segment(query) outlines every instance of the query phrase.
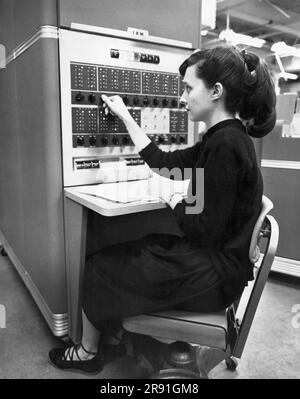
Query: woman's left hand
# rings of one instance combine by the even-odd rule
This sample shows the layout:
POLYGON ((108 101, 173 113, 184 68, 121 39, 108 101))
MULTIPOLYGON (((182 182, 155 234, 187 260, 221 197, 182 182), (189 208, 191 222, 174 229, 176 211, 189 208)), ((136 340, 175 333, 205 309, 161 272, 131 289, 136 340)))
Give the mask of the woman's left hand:
MULTIPOLYGON (((181 193, 183 189, 183 182, 181 181, 177 181, 161 176, 153 171, 153 174, 149 182, 150 184, 150 195, 157 196, 163 201, 166 203, 169 203, 172 197, 175 193, 181 193)), ((183 193, 182 196, 183 198, 183 193)))

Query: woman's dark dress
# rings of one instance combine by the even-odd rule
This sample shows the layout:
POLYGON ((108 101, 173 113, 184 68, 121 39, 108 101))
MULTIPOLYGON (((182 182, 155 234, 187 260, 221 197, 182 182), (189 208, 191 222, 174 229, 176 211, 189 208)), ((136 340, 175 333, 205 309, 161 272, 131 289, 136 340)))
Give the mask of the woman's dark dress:
POLYGON ((83 308, 89 320, 96 326, 102 326, 103 321, 110 319, 117 319, 146 312, 178 307, 182 309, 204 311, 215 311, 223 309, 241 293, 248 280, 253 279, 253 264, 249 261, 248 252, 253 228, 260 212, 263 186, 260 171, 258 167, 253 143, 241 122, 236 119, 231 119, 219 123, 208 130, 201 142, 188 149, 171 152, 162 151, 152 142, 139 153, 151 168, 196 168, 204 168, 204 210, 199 214, 186 214, 185 207, 190 205, 183 201, 175 206, 174 213, 179 226, 184 233, 183 237, 169 235, 151 234, 139 240, 107 247, 89 259, 86 265, 83 292, 83 308))

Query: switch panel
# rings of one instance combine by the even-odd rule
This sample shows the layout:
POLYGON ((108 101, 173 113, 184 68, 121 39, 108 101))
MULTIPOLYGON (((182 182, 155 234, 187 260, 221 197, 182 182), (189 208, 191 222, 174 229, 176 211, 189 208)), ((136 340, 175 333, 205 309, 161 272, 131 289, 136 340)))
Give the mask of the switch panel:
POLYGON ((133 157, 133 162, 127 167, 134 168, 140 161, 137 151, 123 122, 111 113, 105 114, 101 94, 109 96, 119 95, 135 121, 145 132, 152 141, 165 150, 183 149, 193 144, 193 126, 184 107, 179 103, 183 90, 183 83, 178 71, 179 65, 191 54, 189 49, 167 46, 163 40, 161 44, 91 34, 60 29, 60 62, 62 130, 64 173, 64 182, 66 186, 81 184, 93 184, 100 180, 96 170, 101 170, 102 160, 109 159, 118 162, 133 157))
MULTIPOLYGON (((71 64, 71 100, 73 105, 72 112, 72 133, 77 135, 93 133, 97 135, 108 134, 123 134, 127 132, 124 124, 116 117, 111 114, 105 115, 101 95, 104 93, 109 96, 118 94, 122 97, 123 101, 136 121, 154 141, 160 144, 169 144, 173 142, 168 139, 162 141, 160 135, 177 134, 188 134, 188 123, 187 112, 180 105, 180 98, 181 78, 177 73, 151 72, 137 69, 115 68, 107 66, 77 64, 71 64), (99 112, 94 108, 81 108, 76 105, 88 105, 97 107, 99 112), (98 89, 94 90, 97 85, 98 89)), ((100 147, 109 145, 123 146, 124 142, 116 139, 108 145, 106 139, 100 140, 96 138, 95 145, 100 147)), ((73 147, 82 146, 82 141, 77 139, 73 141, 73 147)), ((176 140, 177 144, 184 144, 187 140, 182 141, 176 140)), ((89 142, 85 140, 85 146, 89 142)))

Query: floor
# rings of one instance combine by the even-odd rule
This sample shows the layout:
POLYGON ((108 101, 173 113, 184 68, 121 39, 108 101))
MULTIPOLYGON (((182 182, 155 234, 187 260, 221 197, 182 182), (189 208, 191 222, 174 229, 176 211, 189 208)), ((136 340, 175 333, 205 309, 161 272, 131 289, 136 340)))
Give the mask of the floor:
MULTIPOLYGON (((61 344, 62 340, 53 336, 31 296, 8 258, 0 256, 0 303, 6 308, 6 328, 0 328, 0 379, 81 379, 85 378, 102 379, 126 379, 143 377, 143 371, 132 357, 127 356, 107 364, 101 373, 95 376, 88 376, 78 373, 62 371, 55 368, 49 363, 47 353, 51 348, 61 344)), ((220 379, 300 379, 300 280, 288 278, 281 274, 272 273, 264 290, 247 342, 243 355, 235 372, 229 371, 223 362, 211 372, 210 377, 220 379)), ((0 310, 4 308, 0 305, 0 310)))

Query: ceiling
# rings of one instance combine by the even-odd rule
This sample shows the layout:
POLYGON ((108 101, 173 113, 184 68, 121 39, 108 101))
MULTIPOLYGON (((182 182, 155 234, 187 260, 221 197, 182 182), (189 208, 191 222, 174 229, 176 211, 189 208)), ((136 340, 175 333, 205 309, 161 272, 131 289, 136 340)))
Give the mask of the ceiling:
POLYGON ((225 29, 229 20, 229 27, 236 32, 250 35, 254 37, 259 37, 265 39, 266 43, 262 50, 266 53, 270 52, 270 48, 273 43, 280 41, 284 41, 290 45, 300 45, 300 0, 217 0, 217 6, 216 29, 209 31, 208 35, 202 38, 202 46, 208 47, 219 43, 218 34, 225 29))

